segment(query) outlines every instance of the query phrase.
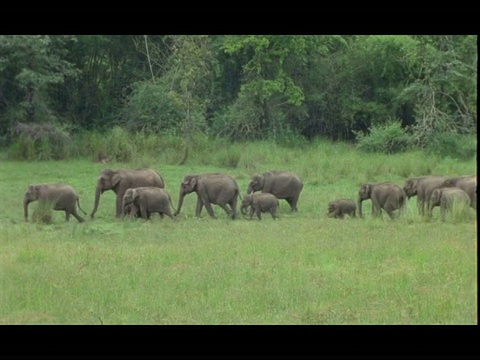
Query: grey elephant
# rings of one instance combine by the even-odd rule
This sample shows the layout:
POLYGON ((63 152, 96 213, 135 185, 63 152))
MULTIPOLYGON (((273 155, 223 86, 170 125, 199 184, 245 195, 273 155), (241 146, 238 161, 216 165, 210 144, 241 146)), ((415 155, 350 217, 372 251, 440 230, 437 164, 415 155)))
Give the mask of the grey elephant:
POLYGON ((196 214, 199 218, 204 205, 211 218, 216 218, 211 205, 215 204, 221 207, 234 220, 237 216, 237 204, 239 192, 239 188, 235 179, 228 175, 220 173, 205 173, 203 174, 189 174, 184 177, 180 186, 179 199, 176 215, 180 213, 185 195, 195 192, 197 195, 196 214))
POLYGON ((295 174, 288 171, 267 171, 267 172, 252 175, 247 189, 247 194, 257 191, 261 191, 263 193, 271 193, 279 199, 285 199, 291 207, 291 211, 297 211, 297 205, 300 194, 303 188, 303 181, 295 174))
POLYGON ((126 206, 133 205, 130 211, 134 212, 139 208, 141 216, 144 219, 150 219, 151 213, 159 213, 161 218, 166 215, 172 219, 174 219, 172 210, 173 206, 170 195, 166 190, 156 187, 139 187, 137 188, 131 188, 127 189, 124 195, 122 203, 122 207, 125 212, 126 206))
POLYGON ((343 219, 347 213, 350 217, 356 217, 356 211, 357 207, 354 201, 349 199, 341 199, 339 200, 330 201, 328 205, 328 212, 327 216, 330 217, 343 219))
POLYGON ((461 189, 466 192, 470 199, 470 206, 476 210, 476 203, 477 198, 476 193, 477 179, 476 175, 467 175, 465 176, 451 177, 446 180, 442 183, 442 187, 456 187, 461 189))
POLYGON ((383 182, 381 183, 366 183, 361 186, 358 195, 358 202, 359 216, 362 217, 362 203, 364 200, 371 199, 372 203, 372 216, 377 216, 381 215, 381 209, 385 210, 392 220, 394 218, 393 211, 398 210, 403 211, 405 207, 406 199, 405 191, 398 185, 392 182, 383 182))
POLYGON ((417 196, 417 205, 418 211, 421 216, 425 215, 425 208, 428 206, 432 192, 437 188, 442 186, 442 184, 449 178, 446 176, 439 176, 433 175, 431 176, 416 177, 407 179, 404 185, 403 189, 409 200, 412 196, 417 196))
POLYGON ((77 206, 86 215, 85 211, 80 206, 79 201, 79 197, 76 191, 72 186, 65 184, 31 184, 25 193, 23 205, 24 205, 24 212, 25 220, 28 221, 28 207, 30 203, 38 200, 43 205, 48 206, 52 206, 53 210, 65 211, 65 220, 69 221, 71 214, 80 222, 85 222, 84 218, 79 215, 77 211, 77 206))
POLYGON ((433 207, 440 206, 440 212, 442 221, 445 221, 447 211, 452 211, 454 204, 463 204, 467 209, 470 204, 471 200, 467 193, 461 189, 456 187, 444 187, 435 189, 432 193, 429 205, 429 215, 431 216, 433 211, 433 207))
POLYGON ((156 171, 149 169, 121 169, 117 170, 107 169, 103 169, 97 181, 94 207, 89 217, 93 218, 98 208, 100 197, 106 190, 112 190, 116 195, 116 217, 121 217, 123 209, 122 206, 123 197, 127 189, 147 186, 151 186, 161 188, 165 188, 165 183, 162 177, 156 171))
POLYGON ((242 214, 246 215, 246 209, 250 206, 250 212, 249 216, 251 220, 255 213, 260 221, 261 219, 261 213, 270 213, 275 220, 277 217, 277 211, 279 204, 278 198, 276 198, 273 194, 267 193, 259 193, 257 194, 248 194, 243 197, 241 206, 241 210, 242 214))

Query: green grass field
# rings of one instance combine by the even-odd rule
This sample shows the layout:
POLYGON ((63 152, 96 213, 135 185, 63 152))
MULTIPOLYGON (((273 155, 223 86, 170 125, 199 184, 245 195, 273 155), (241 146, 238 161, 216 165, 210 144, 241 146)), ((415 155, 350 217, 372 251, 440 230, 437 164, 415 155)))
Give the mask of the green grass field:
MULTIPOLYGON (((416 197, 408 201, 406 215, 393 221, 387 217, 371 219, 369 201, 364 202, 364 219, 329 219, 326 214, 328 201, 340 198, 355 198, 362 182, 391 180, 403 186, 406 177, 432 174, 460 175, 476 173, 476 161, 462 162, 449 159, 431 159, 420 153, 389 155, 363 154, 343 144, 317 142, 301 149, 286 149, 266 143, 239 144, 194 155, 185 166, 178 166, 169 158, 142 158, 131 163, 113 163, 106 165, 84 160, 52 162, 26 162, 0 161, 0 186, 3 202, 0 212, 0 324, 477 324, 477 227, 475 210, 440 221, 438 207, 432 220, 423 219, 416 213, 416 197), (67 182, 78 190, 81 207, 89 213, 93 207, 96 179, 103 168, 130 168, 149 166, 161 173, 176 207, 180 182, 185 174, 218 171, 234 176, 244 193, 251 173, 276 169, 293 170, 304 180, 304 188, 298 205, 299 213, 291 214, 285 200, 280 202, 280 219, 274 221, 267 213, 261 221, 244 219, 230 220, 219 207, 213 206, 218 219, 210 219, 204 209, 201 218, 194 217, 196 194, 186 196, 181 215, 174 221, 153 216, 150 222, 139 219, 117 220, 114 215, 115 194, 110 191, 103 194, 95 219, 80 224, 73 218, 66 224, 63 212, 53 212, 53 224, 24 223, 22 203, 24 192, 30 183, 67 182)), ((35 201, 30 206, 30 215, 37 205, 35 201)))

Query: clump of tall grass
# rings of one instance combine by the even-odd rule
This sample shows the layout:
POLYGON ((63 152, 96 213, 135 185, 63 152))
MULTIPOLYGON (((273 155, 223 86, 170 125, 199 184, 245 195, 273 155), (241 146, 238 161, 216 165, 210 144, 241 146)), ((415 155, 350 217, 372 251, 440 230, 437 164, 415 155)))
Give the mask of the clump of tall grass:
POLYGON ((59 124, 48 123, 44 124, 17 123, 12 130, 12 136, 13 142, 9 149, 9 158, 17 160, 60 160, 68 158, 76 154, 75 148, 72 144, 72 138, 70 132, 66 127, 59 124))
POLYGON ((430 137, 425 149, 428 154, 439 156, 443 158, 449 157, 454 159, 469 160, 475 157, 477 153, 477 138, 476 134, 460 134, 453 132, 436 132, 430 137))

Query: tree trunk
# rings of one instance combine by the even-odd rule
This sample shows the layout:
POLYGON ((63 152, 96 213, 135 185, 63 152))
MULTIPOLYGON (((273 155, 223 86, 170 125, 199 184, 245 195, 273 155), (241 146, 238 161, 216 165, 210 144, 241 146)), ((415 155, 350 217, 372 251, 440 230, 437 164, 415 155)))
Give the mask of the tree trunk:
POLYGON ((183 157, 179 164, 180 165, 184 165, 186 162, 188 158, 190 143, 190 97, 188 91, 187 93, 186 110, 186 114, 184 126, 184 140, 185 144, 184 153, 183 157))

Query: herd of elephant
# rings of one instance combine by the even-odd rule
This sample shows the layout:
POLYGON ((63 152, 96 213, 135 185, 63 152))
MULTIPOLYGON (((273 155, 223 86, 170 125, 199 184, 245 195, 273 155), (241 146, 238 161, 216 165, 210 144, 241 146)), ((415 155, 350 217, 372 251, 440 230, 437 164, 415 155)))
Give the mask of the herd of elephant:
MULTIPOLYGON (((116 195, 116 218, 127 216, 149 219, 152 213, 159 213, 162 218, 166 215, 172 219, 180 213, 185 195, 195 192, 197 195, 196 216, 200 216, 204 206, 212 218, 216 218, 211 204, 219 205, 232 219, 237 218, 237 203, 240 196, 241 202, 240 209, 243 215, 250 207, 250 220, 255 215, 261 220, 261 213, 269 213, 276 219, 279 200, 283 199, 287 201, 293 212, 297 211, 297 205, 303 186, 302 180, 295 174, 289 171, 270 171, 252 175, 245 195, 241 198, 239 187, 235 179, 227 174, 219 173, 190 174, 185 176, 181 182, 177 210, 173 206, 170 194, 165 189, 165 182, 159 173, 150 169, 104 169, 97 180, 94 207, 89 217, 93 219, 98 208, 101 194, 111 189, 116 195)), ((455 202, 462 202, 476 209, 476 175, 454 177, 442 176, 428 176, 408 179, 403 188, 393 182, 371 183, 362 184, 358 194, 359 217, 362 217, 362 201, 372 199, 372 216, 379 216, 382 209, 393 219, 395 210, 403 211, 408 197, 417 196, 417 203, 420 215, 425 215, 425 206, 427 206, 427 215, 431 215, 434 206, 440 206, 441 215, 444 220, 446 211, 450 210, 455 202)), ((77 207, 85 214, 87 213, 80 207, 78 194, 74 188, 67 184, 31 184, 27 189, 24 199, 24 216, 28 222, 28 207, 31 202, 36 201, 49 204, 53 210, 64 211, 67 222, 72 214, 81 223, 85 219, 78 214, 77 207)), ((328 217, 342 218, 347 214, 355 218, 357 207, 354 201, 347 199, 331 201, 328 205, 328 217)))

